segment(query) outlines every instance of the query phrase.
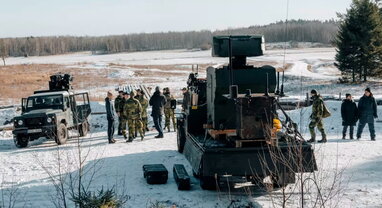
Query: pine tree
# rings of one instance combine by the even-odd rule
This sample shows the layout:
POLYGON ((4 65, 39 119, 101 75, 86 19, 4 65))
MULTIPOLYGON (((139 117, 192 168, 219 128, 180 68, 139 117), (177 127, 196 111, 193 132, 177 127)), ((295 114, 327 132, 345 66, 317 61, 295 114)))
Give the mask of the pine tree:
POLYGON ((367 76, 374 76, 381 75, 382 45, 382 30, 381 17, 379 13, 379 9, 376 3, 369 0, 353 0, 350 9, 348 9, 346 14, 342 16, 338 34, 335 42, 337 47, 336 62, 337 60, 336 66, 345 74, 352 72, 353 83, 356 79, 355 74, 358 73, 360 80, 367 81, 367 76))

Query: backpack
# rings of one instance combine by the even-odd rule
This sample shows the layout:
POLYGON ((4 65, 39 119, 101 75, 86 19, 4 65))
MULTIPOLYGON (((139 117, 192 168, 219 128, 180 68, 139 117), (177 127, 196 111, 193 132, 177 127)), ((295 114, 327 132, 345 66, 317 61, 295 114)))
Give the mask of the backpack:
POLYGON ((327 118, 331 116, 331 113, 323 101, 323 113, 322 118, 327 118))
POLYGON ((176 109, 177 101, 174 99, 173 98, 170 102, 171 109, 176 109))

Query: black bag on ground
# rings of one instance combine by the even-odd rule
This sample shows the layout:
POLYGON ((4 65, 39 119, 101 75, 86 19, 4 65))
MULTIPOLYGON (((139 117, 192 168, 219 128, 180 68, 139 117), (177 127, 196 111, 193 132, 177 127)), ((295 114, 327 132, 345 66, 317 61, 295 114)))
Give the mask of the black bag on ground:
POLYGON ((168 172, 166 168, 163 164, 150 164, 146 165, 143 165, 144 178, 146 178, 147 183, 150 184, 163 184, 167 183, 168 177, 168 172))
POLYGON ((178 188, 178 190, 189 190, 190 188, 190 178, 184 166, 185 165, 179 164, 175 164, 173 167, 173 172, 174 178, 177 184, 178 188))

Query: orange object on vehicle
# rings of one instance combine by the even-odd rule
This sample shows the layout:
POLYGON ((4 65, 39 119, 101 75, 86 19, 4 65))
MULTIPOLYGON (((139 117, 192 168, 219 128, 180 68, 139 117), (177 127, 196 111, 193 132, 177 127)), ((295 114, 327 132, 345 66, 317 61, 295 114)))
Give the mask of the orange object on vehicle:
POLYGON ((273 127, 278 130, 278 131, 282 129, 282 125, 280 120, 276 118, 274 118, 273 121, 273 127))

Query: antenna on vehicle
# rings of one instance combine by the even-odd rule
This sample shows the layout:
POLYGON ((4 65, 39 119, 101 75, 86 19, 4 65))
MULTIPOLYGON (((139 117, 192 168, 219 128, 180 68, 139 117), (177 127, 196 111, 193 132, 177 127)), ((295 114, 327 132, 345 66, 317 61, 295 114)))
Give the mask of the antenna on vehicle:
POLYGON ((265 94, 263 95, 268 96, 269 96, 269 75, 270 74, 266 73, 266 79, 265 94))
POLYGON ((233 64, 232 57, 233 59, 232 54, 232 36, 229 36, 228 40, 230 41, 228 41, 229 45, 228 43, 229 49, 229 69, 230 71, 229 70, 230 86, 234 85, 233 84, 233 64))
POLYGON ((280 85, 279 87, 280 82, 279 84, 280 80, 280 73, 278 70, 277 75, 277 85, 275 94, 278 95, 279 95, 280 91, 280 85))
POLYGON ((286 12, 285 29, 284 36, 285 40, 284 45, 284 52, 283 63, 282 80, 280 95, 281 96, 285 96, 284 91, 284 79, 286 67, 285 60, 286 62, 286 48, 288 32, 288 24, 289 8, 289 0, 287 0, 287 8, 286 12))

